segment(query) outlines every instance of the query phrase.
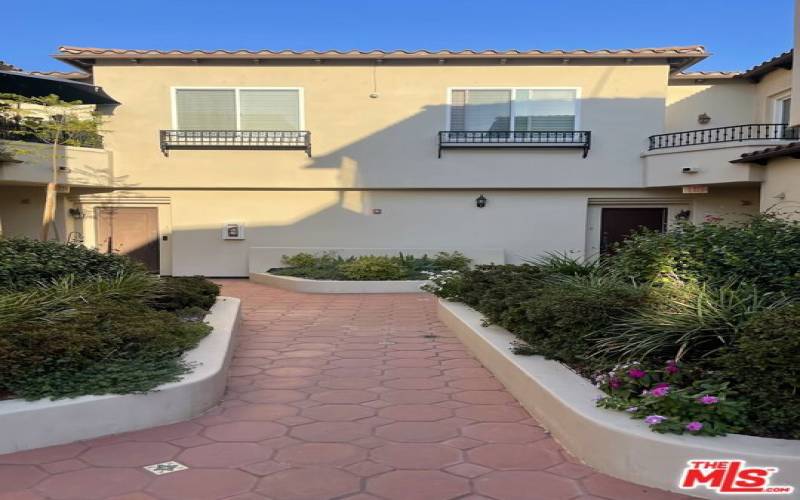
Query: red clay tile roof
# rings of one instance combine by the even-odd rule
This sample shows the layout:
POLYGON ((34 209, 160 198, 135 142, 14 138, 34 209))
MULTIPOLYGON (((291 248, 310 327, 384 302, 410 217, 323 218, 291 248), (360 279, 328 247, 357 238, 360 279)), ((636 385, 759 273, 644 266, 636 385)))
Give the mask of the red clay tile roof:
POLYGON ((735 78, 742 74, 741 72, 733 71, 694 71, 692 72, 681 72, 671 75, 671 79, 679 80, 708 79, 726 79, 735 78))
POLYGON ((748 78, 757 81, 766 74, 771 72, 779 68, 791 69, 793 62, 793 50, 789 50, 781 54, 759 64, 742 73, 739 77, 744 78, 748 78))
POLYGON ((792 156, 794 159, 800 157, 800 142, 793 142, 763 149, 741 154, 739 158, 730 161, 730 163, 753 163, 766 164, 769 159, 787 156, 792 156))
POLYGON ((56 78, 76 80, 88 79, 91 75, 87 73, 79 71, 68 72, 52 71, 31 71, 30 74, 32 75, 49 77, 56 78))
POLYGON ((624 49, 530 50, 526 51, 514 50, 503 51, 497 50, 441 50, 437 51, 423 50, 410 51, 402 50, 387 51, 377 50, 366 51, 352 50, 347 51, 331 50, 322 51, 308 50, 301 51, 289 50, 217 50, 162 50, 98 48, 63 46, 59 48, 60 53, 55 57, 68 59, 75 58, 117 58, 122 57, 145 58, 161 58, 165 57, 194 58, 220 57, 227 58, 243 57, 248 58, 259 57, 270 58, 275 57, 298 58, 368 58, 483 57, 667 57, 671 56, 684 57, 704 57, 708 55, 703 46, 696 46, 624 49))
POLYGON ((0 60, 0 70, 7 71, 23 71, 22 69, 0 60))

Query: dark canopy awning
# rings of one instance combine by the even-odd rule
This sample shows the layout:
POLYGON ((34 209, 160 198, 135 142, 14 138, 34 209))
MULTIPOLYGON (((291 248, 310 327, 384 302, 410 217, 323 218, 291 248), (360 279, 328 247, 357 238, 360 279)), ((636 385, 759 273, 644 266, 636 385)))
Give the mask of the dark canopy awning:
POLYGON ((63 101, 80 101, 85 104, 119 104, 119 102, 107 95, 101 87, 88 83, 65 79, 30 74, 22 72, 0 70, 0 93, 9 93, 29 97, 42 97, 55 94, 63 101))

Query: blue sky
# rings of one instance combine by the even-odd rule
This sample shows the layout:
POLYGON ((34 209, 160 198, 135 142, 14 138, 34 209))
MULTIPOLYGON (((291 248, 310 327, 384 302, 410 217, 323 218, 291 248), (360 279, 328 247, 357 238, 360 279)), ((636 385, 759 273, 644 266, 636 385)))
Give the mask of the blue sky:
POLYGON ((702 44, 715 55, 693 68, 700 70, 744 70, 792 47, 792 0, 547 0, 519 0, 515 2, 460 0, 406 0, 402 1, 360 0, 187 0, 83 0, 79 2, 48 2, 14 1, 3 7, 3 17, 15 21, 3 24, 0 59, 29 70, 64 70, 68 67, 48 57, 61 45, 127 48, 190 49, 284 49, 489 49, 615 48, 702 44))

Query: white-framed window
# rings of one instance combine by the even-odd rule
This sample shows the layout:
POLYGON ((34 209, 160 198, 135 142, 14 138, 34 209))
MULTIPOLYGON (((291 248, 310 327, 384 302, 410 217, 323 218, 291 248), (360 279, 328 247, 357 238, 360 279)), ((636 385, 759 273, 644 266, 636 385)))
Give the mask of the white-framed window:
POLYGON ((303 92, 301 88, 223 87, 206 88, 202 87, 173 87, 172 105, 173 109, 172 116, 173 128, 179 130, 249 130, 272 131, 298 131, 304 129, 303 108, 303 92))
POLYGON ((773 104, 773 111, 774 123, 781 124, 788 124, 790 121, 791 99, 791 94, 789 90, 776 95, 772 98, 773 104))
POLYGON ((580 88, 538 88, 534 87, 504 88, 473 88, 465 87, 448 89, 448 103, 447 130, 454 131, 573 131, 578 129, 580 88))

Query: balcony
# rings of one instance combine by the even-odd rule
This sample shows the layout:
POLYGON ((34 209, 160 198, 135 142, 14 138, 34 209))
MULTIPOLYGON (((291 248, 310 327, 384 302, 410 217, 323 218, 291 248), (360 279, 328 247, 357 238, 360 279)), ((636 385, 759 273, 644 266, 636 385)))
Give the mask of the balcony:
MULTIPOLYGON (((57 174, 57 182, 62 185, 81 187, 108 188, 114 186, 113 165, 111 152, 105 149, 74 146, 58 146, 56 150, 57 174)), ((52 165, 53 145, 20 141, 5 141, 0 138, 0 147, 13 157, 10 161, 0 161, 0 185, 13 184, 44 185, 52 180, 52 165)))
POLYGON ((511 148, 521 148, 580 149, 583 153, 582 157, 586 158, 591 145, 591 131, 450 131, 439 131, 438 136, 438 157, 441 158, 442 150, 449 149, 494 148, 500 149, 511 148))
POLYGON ((228 150, 303 150, 311 158, 311 140, 309 131, 275 131, 253 130, 160 130, 160 149, 164 155, 168 156, 170 150, 182 149, 187 150, 201 150, 205 149, 228 150))
POLYGON ((667 133, 650 136, 648 150, 643 153, 645 186, 652 187, 683 186, 696 184, 755 183, 763 181, 763 168, 749 164, 731 164, 730 161, 739 158, 743 154, 768 147, 787 143, 798 138, 798 129, 789 128, 786 124, 746 124, 733 126, 667 133))
POLYGON ((661 149, 710 144, 751 141, 786 140, 798 140, 798 128, 789 128, 787 124, 746 124, 740 125, 676 132, 653 135, 649 137, 649 151, 661 149))

